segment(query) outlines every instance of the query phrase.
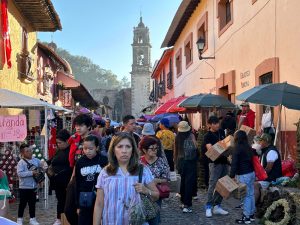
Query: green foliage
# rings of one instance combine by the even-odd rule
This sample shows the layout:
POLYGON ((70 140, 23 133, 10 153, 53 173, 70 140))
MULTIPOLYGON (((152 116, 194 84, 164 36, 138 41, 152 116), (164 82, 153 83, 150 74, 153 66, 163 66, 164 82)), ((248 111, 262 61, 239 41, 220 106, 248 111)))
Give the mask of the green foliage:
POLYGON ((124 77, 121 82, 118 80, 117 75, 112 72, 111 70, 107 70, 102 68, 98 65, 93 63, 89 58, 82 56, 73 55, 66 50, 59 47, 56 51, 58 55, 59 55, 71 65, 73 76, 74 74, 75 78, 85 85, 86 88, 90 90, 95 89, 103 88, 104 89, 116 89, 123 88, 123 84, 125 86, 130 86, 129 80, 124 77))

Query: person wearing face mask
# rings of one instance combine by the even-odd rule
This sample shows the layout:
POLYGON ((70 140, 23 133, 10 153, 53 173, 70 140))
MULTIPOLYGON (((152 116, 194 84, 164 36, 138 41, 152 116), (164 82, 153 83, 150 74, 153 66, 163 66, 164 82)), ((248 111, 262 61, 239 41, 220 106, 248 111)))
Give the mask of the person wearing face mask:
POLYGON ((277 149, 273 144, 271 135, 264 133, 259 137, 259 143, 261 146, 261 152, 262 154, 260 158, 261 159, 261 163, 264 168, 266 172, 268 177, 266 180, 256 183, 255 188, 256 202, 259 198, 261 188, 266 189, 268 188, 271 182, 276 181, 276 179, 282 176, 282 170, 281 157, 278 150, 277 149))

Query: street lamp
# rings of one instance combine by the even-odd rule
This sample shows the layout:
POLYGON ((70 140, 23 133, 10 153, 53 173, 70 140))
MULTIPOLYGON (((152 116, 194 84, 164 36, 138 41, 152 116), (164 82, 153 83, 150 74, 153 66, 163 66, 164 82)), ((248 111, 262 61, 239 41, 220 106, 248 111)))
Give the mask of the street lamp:
POLYGON ((204 48, 205 44, 205 39, 202 37, 200 37, 196 43, 197 45, 199 57, 199 60, 206 59, 215 59, 215 57, 202 57, 202 52, 204 48))

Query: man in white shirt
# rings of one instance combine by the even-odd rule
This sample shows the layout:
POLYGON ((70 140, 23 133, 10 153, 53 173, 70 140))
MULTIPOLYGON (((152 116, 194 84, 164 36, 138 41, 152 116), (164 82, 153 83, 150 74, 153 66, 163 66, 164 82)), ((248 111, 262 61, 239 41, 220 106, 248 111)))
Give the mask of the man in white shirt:
POLYGON ((259 181, 255 186, 256 199, 260 198, 259 197, 260 190, 261 188, 266 189, 268 188, 271 182, 275 182, 277 178, 281 177, 282 175, 282 170, 281 159, 280 154, 276 147, 272 144, 272 139, 271 135, 264 133, 259 138, 259 143, 261 146, 261 153, 262 151, 261 159, 261 163, 267 173, 268 177, 267 179, 263 181, 259 181))

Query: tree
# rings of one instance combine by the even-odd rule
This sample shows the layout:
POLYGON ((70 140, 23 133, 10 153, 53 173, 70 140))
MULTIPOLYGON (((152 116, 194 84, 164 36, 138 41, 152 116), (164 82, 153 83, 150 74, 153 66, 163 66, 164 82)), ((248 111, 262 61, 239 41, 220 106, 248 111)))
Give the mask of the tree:
POLYGON ((84 56, 73 55, 66 50, 61 48, 57 48, 56 53, 68 62, 71 66, 74 77, 86 86, 86 88, 90 90, 95 89, 103 88, 104 89, 117 89, 121 88, 121 83, 118 79, 116 74, 114 74, 111 70, 107 70, 102 68, 98 65, 93 63, 92 60, 84 56))
POLYGON ((130 88, 131 87, 131 83, 128 79, 128 77, 124 76, 121 80, 120 82, 121 88, 130 88))

